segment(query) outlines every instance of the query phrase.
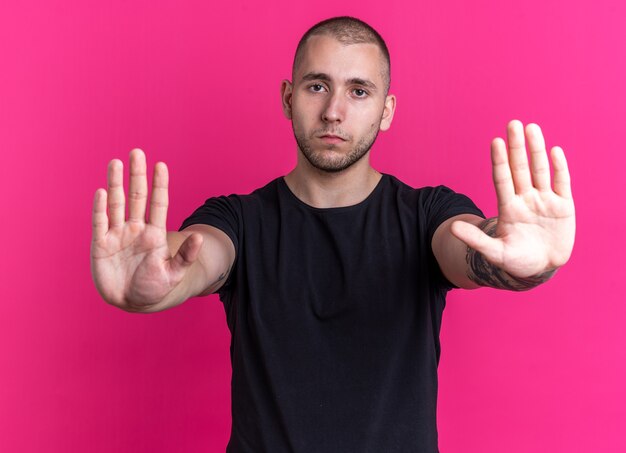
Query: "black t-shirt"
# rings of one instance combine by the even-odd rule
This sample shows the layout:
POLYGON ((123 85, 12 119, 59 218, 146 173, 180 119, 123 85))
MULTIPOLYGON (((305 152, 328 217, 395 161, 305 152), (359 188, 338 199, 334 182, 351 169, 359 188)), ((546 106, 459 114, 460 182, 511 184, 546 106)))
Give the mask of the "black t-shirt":
POLYGON ((248 195, 210 198, 183 223, 182 228, 199 223, 215 226, 232 238, 236 251, 235 265, 219 294, 224 306, 231 335, 232 389, 232 430, 227 452, 341 452, 375 453, 386 452, 437 452, 436 406, 440 324, 447 291, 453 287, 442 274, 432 253, 431 240, 436 229, 446 218, 463 213, 482 214, 468 198, 442 186, 414 189, 385 174, 367 199, 350 207, 319 209, 303 203, 291 192, 282 177, 248 195))

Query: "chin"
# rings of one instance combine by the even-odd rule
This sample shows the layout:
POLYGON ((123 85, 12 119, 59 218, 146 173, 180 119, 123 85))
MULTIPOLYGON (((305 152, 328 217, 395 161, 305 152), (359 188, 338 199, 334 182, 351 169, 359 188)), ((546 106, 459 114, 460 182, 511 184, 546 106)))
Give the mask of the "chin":
POLYGON ((309 163, 318 170, 330 173, 337 173, 345 170, 360 161, 364 154, 358 156, 342 154, 335 152, 330 153, 323 151, 317 151, 319 152, 303 153, 309 163))

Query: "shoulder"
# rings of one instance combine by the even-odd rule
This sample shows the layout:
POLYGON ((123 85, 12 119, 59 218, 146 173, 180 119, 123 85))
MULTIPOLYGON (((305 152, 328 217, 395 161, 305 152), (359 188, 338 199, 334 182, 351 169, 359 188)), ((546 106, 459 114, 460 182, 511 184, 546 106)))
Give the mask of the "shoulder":
POLYGON ((250 193, 245 195, 232 195, 235 197, 242 203, 266 202, 274 199, 277 197, 280 190, 280 187, 283 181, 283 176, 274 179, 270 181, 265 185, 261 187, 256 189, 250 193))
POLYGON ((267 202, 274 197, 277 190, 278 184, 280 177, 248 194, 235 194, 215 196, 206 199, 189 217, 185 219, 180 228, 182 230, 194 224, 205 224, 213 226, 228 232, 230 236, 236 235, 243 218, 246 216, 246 212, 257 209, 262 209, 263 205, 267 206, 267 202))
POLYGON ((428 237, 431 238, 438 226, 447 219, 462 214, 472 214, 484 217, 482 213, 470 198, 444 185, 432 186, 425 186, 417 188, 412 187, 393 176, 387 174, 389 192, 403 212, 410 216, 415 216, 416 220, 428 231, 428 237))
POLYGON ((246 194, 238 193, 233 193, 229 195, 223 195, 210 197, 204 202, 204 206, 227 206, 238 211, 240 211, 244 206, 260 202, 268 201, 276 197, 278 192, 281 178, 279 177, 267 183, 266 185, 256 189, 251 192, 246 194))
POLYGON ((431 186, 414 187, 404 182, 392 175, 387 174, 384 176, 388 179, 387 189, 388 193, 393 194, 400 199, 411 204, 416 207, 425 208, 441 203, 447 203, 459 198, 470 200, 465 195, 457 193, 453 190, 445 185, 431 186))

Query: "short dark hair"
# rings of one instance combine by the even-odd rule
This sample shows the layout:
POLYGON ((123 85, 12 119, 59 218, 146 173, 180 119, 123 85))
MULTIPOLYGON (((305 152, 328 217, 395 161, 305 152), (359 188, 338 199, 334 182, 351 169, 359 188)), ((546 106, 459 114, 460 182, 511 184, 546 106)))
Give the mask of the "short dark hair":
POLYGON ((374 44, 378 46, 383 56, 385 62, 385 66, 383 72, 383 77, 385 84, 385 91, 388 92, 391 78, 390 56, 386 43, 378 32, 372 27, 360 19, 348 16, 340 16, 327 19, 318 23, 313 26, 303 35, 298 44, 294 58, 292 69, 292 79, 295 75, 296 69, 301 62, 304 47, 312 36, 323 35, 329 35, 345 45, 368 43, 374 44))

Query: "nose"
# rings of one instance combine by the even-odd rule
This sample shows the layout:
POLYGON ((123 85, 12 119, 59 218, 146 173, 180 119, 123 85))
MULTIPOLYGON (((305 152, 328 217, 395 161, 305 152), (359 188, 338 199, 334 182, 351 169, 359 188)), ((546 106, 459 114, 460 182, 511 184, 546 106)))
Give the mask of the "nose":
POLYGON ((345 106, 342 97, 338 92, 334 92, 328 98, 328 100, 322 113, 322 120, 327 123, 342 122, 345 114, 345 106))

